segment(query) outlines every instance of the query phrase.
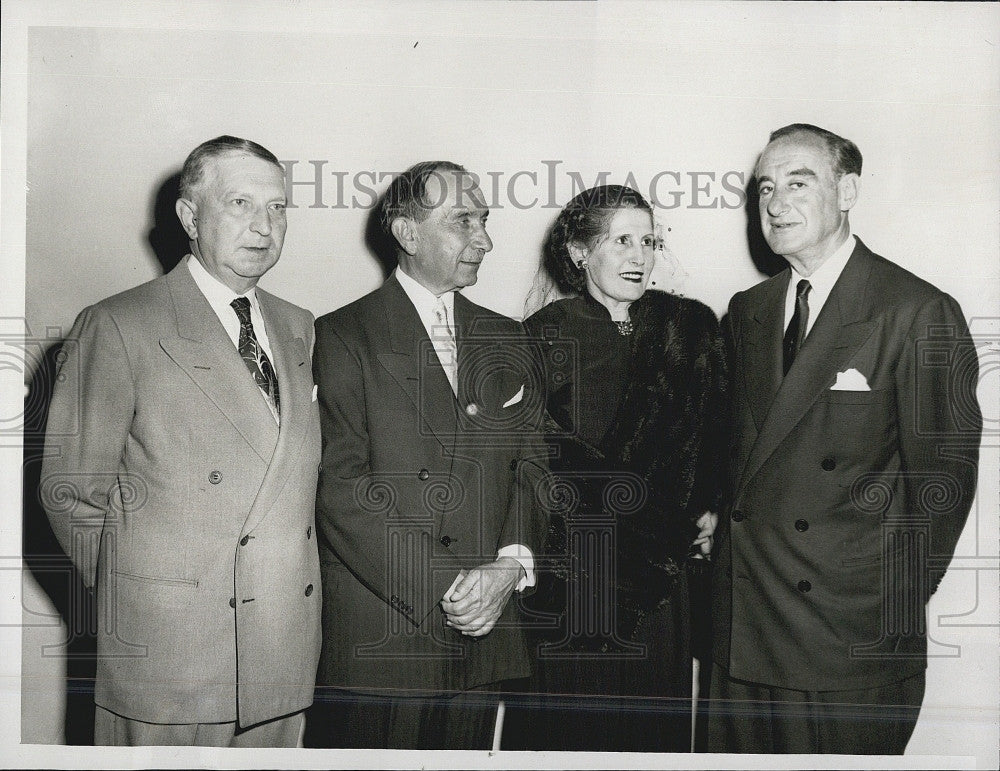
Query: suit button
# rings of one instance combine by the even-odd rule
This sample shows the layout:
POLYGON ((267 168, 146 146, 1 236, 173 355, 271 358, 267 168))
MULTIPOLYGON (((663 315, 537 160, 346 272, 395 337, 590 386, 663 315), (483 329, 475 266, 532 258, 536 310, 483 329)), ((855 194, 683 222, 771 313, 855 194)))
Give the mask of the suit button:
POLYGON ((312 527, 311 525, 307 527, 306 536, 307 534, 307 540, 312 538, 311 537, 312 527))
POLYGON ((732 520, 736 522, 740 522, 744 520, 744 515, 742 511, 738 510, 734 510, 731 516, 732 520))
POLYGON ((479 407, 474 403, 470 403, 465 410, 468 415, 472 417, 476 416, 479 411, 479 407))
POLYGON ((308 584, 306 588, 305 589, 305 596, 308 597, 313 593, 314 588, 312 584, 308 584))
POLYGON ((241 546, 246 546, 249 540, 249 536, 245 535, 239 542, 241 546))
POLYGON ((440 542, 446 547, 449 547, 452 541, 452 540, 449 536, 445 535, 440 538, 440 542))
POLYGON ((222 479, 222 475, 220 471, 216 470, 213 470, 208 477, 210 484, 216 485, 220 483, 222 479))
POLYGON ((236 608, 236 598, 232 596, 229 600, 229 606, 234 609, 236 608))
POLYGON ((809 527, 809 523, 803 519, 798 519, 794 524, 795 529, 800 532, 805 532, 809 527))
POLYGON ((833 471, 836 467, 836 460, 832 457, 827 457, 822 460, 821 465, 822 469, 826 471, 833 471))
POLYGON ((806 593, 811 590, 811 583, 807 580, 802 580, 798 582, 797 587, 800 592, 806 593))
POLYGON ((515 471, 517 468, 518 464, 518 460, 513 458, 510 462, 509 467, 511 471, 515 471))
POLYGON ((430 475, 428 469, 421 469, 417 475, 419 480, 424 481, 428 479, 430 475))

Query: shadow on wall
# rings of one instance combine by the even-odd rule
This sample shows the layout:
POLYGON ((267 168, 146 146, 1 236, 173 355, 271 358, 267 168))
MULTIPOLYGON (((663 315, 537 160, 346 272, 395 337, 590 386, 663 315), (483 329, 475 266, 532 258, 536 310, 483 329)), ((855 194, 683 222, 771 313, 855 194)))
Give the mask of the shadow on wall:
MULTIPOLYGON (((23 416, 23 454, 22 551, 24 563, 57 611, 67 631, 65 646, 52 651, 24 651, 24 655, 64 660, 66 668, 64 730, 67 745, 92 745, 94 716, 93 692, 96 669, 96 642, 97 618, 95 593, 85 587, 79 574, 61 548, 49 525, 40 494, 41 469, 45 446, 47 416, 64 341, 55 337, 26 346, 24 362, 27 385, 23 416)), ((148 243, 159 268, 164 273, 171 271, 189 250, 189 241, 175 213, 175 204, 179 194, 180 172, 174 172, 165 177, 157 187, 151 201, 151 226, 148 233, 148 243)), ((58 448, 58 442, 50 442, 50 452, 58 448)), ((30 710, 25 710, 25 718, 30 720, 30 710)))
POLYGON ((179 196, 179 183, 181 175, 179 171, 166 177, 157 188, 152 204, 152 224, 147 237, 148 243, 164 274, 169 273, 190 250, 188 237, 181 225, 176 213, 176 203, 179 196))
MULTIPOLYGON (((63 342, 58 340, 43 351, 31 376, 24 402, 23 456, 22 551, 24 564, 53 604, 67 630, 65 646, 49 652, 24 650, 24 656, 64 657, 66 671, 64 729, 65 743, 71 745, 89 745, 93 743, 93 725, 94 719, 93 686, 96 668, 96 605, 93 592, 85 587, 79 575, 57 541, 49 525, 39 494, 47 415, 63 342)), ((30 717, 30 710, 25 709, 22 717, 30 717)))
POLYGON ((754 264, 760 272, 771 278, 788 266, 786 261, 771 250, 762 234, 756 176, 752 176, 745 190, 745 211, 747 218, 746 232, 749 254, 754 264))
POLYGON ((385 195, 384 191, 374 206, 370 208, 365 225, 364 238, 366 246, 380 264, 383 272, 383 280, 388 278, 398 264, 398 260, 396 252, 397 245, 395 239, 390 235, 384 232, 380 223, 379 214, 385 195))

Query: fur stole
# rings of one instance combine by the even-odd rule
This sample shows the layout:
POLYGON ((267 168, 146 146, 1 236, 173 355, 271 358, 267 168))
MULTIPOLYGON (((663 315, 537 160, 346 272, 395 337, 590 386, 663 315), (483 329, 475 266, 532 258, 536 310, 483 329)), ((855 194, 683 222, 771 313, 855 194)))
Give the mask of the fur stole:
POLYGON ((547 586, 540 584, 539 593, 553 596, 537 598, 553 612, 575 591, 606 591, 587 571, 597 571, 614 583, 619 639, 630 638, 644 615, 670 600, 697 531, 695 521, 707 510, 718 510, 727 449, 725 379, 722 342, 714 312, 697 301, 650 290, 629 309, 636 330, 632 335, 629 379, 616 416, 600 446, 589 445, 576 438, 554 435, 549 441, 559 446, 551 465, 555 481, 554 506, 545 552, 554 567, 547 586), (611 554, 581 554, 579 546, 589 539, 569 536, 570 532, 605 531, 613 527, 613 574, 606 563, 611 554))

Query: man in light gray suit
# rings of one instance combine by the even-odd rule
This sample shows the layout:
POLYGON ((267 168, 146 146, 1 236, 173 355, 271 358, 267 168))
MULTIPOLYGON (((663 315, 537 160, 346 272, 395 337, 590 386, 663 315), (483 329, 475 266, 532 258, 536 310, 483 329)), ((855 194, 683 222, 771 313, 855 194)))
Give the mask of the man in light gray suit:
POLYGON ((312 314, 257 288, 257 282, 279 259, 286 227, 284 171, 273 154, 254 142, 223 135, 196 148, 185 161, 176 211, 190 240, 191 253, 169 274, 84 309, 71 331, 50 408, 42 483, 43 502, 54 531, 88 586, 96 586, 99 614, 95 744, 117 745, 296 746, 301 734, 304 708, 310 704, 320 645, 320 577, 314 527, 314 504, 320 443, 310 364, 312 314))

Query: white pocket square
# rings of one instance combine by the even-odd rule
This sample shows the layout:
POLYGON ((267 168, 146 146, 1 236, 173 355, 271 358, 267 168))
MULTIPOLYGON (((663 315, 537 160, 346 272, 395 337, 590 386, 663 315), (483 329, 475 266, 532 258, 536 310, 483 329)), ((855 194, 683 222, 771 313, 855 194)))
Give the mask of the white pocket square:
POLYGON ((855 368, 851 368, 843 372, 838 372, 835 383, 829 390, 848 391, 870 391, 871 389, 868 384, 866 377, 855 368))
POLYGON ((511 406, 520 402, 523 398, 525 389, 523 383, 522 385, 515 395, 513 396, 507 401, 502 405, 502 409, 511 406))
POLYGON ((317 401, 318 389, 318 385, 314 385, 312 391, 312 400, 313 402, 317 401))

